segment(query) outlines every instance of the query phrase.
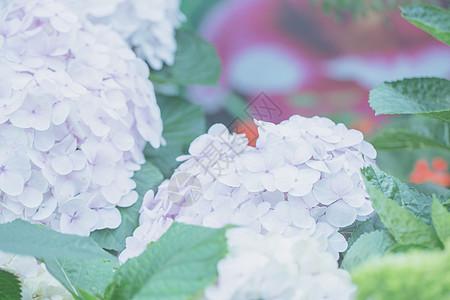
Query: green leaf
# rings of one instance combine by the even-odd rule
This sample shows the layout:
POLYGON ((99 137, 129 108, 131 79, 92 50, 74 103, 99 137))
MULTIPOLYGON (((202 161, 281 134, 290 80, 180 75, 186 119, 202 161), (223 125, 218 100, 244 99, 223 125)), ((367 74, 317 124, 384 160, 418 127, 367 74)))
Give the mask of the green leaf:
POLYGON ((431 209, 432 199, 418 192, 413 188, 402 182, 396 178, 376 168, 369 166, 361 171, 368 183, 384 193, 384 195, 393 200, 402 207, 407 209, 427 224, 432 225, 431 216, 431 209))
POLYGON ((375 300, 410 300, 414 299, 427 300, 450 299, 450 254, 449 250, 443 251, 416 251, 398 254, 390 254, 383 257, 374 259, 352 272, 352 277, 353 281, 358 287, 355 299, 362 300, 374 299, 375 300))
POLYGON ((402 16, 416 26, 427 32, 433 36, 437 39, 449 45, 450 45, 450 12, 444 9, 438 7, 426 5, 415 5, 417 6, 401 7, 402 12, 402 16))
POLYGON ((45 263, 47 270, 69 290, 75 296, 85 300, 96 299, 95 296, 102 298, 104 297, 104 291, 113 278, 115 272, 119 266, 117 259, 113 258, 111 259, 93 259, 89 260, 77 259, 46 259, 45 263))
POLYGON ((195 32, 188 30, 178 30, 176 34, 177 49, 173 66, 165 66, 161 71, 151 71, 150 78, 153 82, 169 83, 181 85, 216 85, 220 75, 220 61, 214 47, 195 34, 195 32))
POLYGON ((450 81, 445 79, 437 78, 412 78, 398 81, 381 83, 377 85, 370 91, 369 100, 370 105, 376 113, 376 115, 385 114, 420 114, 425 116, 437 118, 444 121, 450 121, 450 81))
POLYGON ((379 216, 380 215, 377 215, 373 217, 364 221, 364 222, 359 223, 353 231, 347 241, 348 241, 348 249, 350 249, 353 244, 357 241, 359 237, 365 233, 367 233, 379 230, 386 230, 379 216))
POLYGON ((21 298, 21 283, 17 277, 13 274, 4 270, 0 269, 0 299, 5 300, 20 300, 21 298))
POLYGON ((129 260, 116 271, 113 283, 107 288, 106 299, 122 300, 155 299, 191 299, 209 285, 215 282, 217 276, 216 263, 224 257, 227 251, 225 234, 226 228, 214 229, 189 225, 174 223, 168 231, 156 242, 150 244, 145 252, 138 257, 129 260))
POLYGON ((165 178, 170 177, 173 173, 174 169, 180 164, 174 159, 179 156, 187 153, 189 145, 193 140, 206 131, 206 122, 204 114, 200 107, 180 98, 169 97, 157 95, 158 103, 161 109, 162 118, 164 126, 163 132, 163 136, 166 140, 167 146, 162 146, 158 149, 154 149, 148 145, 144 151, 146 158, 160 169, 165 178))
POLYGON ((121 213, 122 221, 119 227, 115 229, 108 229, 98 230, 91 233, 91 237, 103 248, 120 252, 125 249, 125 241, 127 237, 131 236, 139 224, 139 211, 141 207, 144 194, 150 189, 155 190, 159 184, 165 179, 159 169, 149 162, 146 162, 139 171, 135 172, 133 179, 136 183, 136 190, 138 194, 138 201, 131 206, 126 208, 119 208, 121 213))
POLYGON ((101 258, 110 259, 111 255, 102 249, 90 238, 59 233, 42 225, 32 224, 22 220, 18 219, 14 221, 0 225, 0 250, 6 252, 23 255, 33 256, 39 258, 82 258, 86 259, 95 258, 101 258))
POLYGON ((376 149, 417 149, 429 147, 435 147, 450 151, 450 123, 440 121, 435 119, 419 117, 412 118, 409 118, 396 126, 392 126, 385 129, 374 138, 371 142, 376 149))
POLYGON ((432 227, 417 217, 410 211, 400 206, 393 200, 386 197, 384 193, 370 184, 369 182, 366 182, 366 189, 371 198, 373 207, 378 213, 384 225, 394 237, 398 244, 409 245, 417 245, 430 248, 443 247, 432 227))
POLYGON ((394 239, 388 232, 384 231, 377 230, 371 232, 362 234, 356 241, 349 249, 346 253, 342 262, 341 267, 349 271, 354 269, 368 260, 369 258, 382 256, 392 248, 396 243, 394 239))
MULTIPOLYGON (((446 194, 450 192, 447 188, 431 183, 417 184, 412 183, 408 183, 408 185, 416 190, 421 193, 431 198, 434 193, 437 197, 445 197, 446 194)), ((444 202, 443 200, 439 202, 444 202)))
POLYGON ((440 240, 443 244, 450 239, 450 214, 444 206, 439 202, 435 196, 433 196, 433 202, 431 210, 431 214, 434 227, 440 240))
MULTIPOLYGON (((396 10, 399 5, 420 4, 421 0, 377 0, 365 1, 343 0, 310 0, 311 3, 318 5, 320 4, 321 8, 327 13, 331 12, 345 19, 349 12, 355 17, 362 16, 372 12, 379 12, 392 10, 396 10)), ((430 3, 434 3, 438 4, 440 0, 426 0, 430 3)))

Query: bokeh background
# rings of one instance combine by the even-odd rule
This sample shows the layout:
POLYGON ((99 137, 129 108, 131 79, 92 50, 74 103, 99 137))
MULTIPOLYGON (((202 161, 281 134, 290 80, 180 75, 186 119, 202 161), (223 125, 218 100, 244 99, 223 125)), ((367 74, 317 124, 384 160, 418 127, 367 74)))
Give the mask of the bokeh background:
MULTIPOLYGON (((385 116, 375 116, 368 103, 369 92, 377 83, 411 77, 422 76, 450 77, 450 51, 448 47, 403 19, 395 1, 385 1, 385 6, 368 8, 356 0, 351 10, 343 10, 332 6, 326 7, 308 0, 191 0, 183 2, 182 9, 189 21, 185 26, 195 29, 197 33, 215 46, 222 64, 222 71, 218 87, 189 87, 185 92, 188 99, 204 108, 209 124, 221 122, 238 132, 245 132, 252 141, 256 134, 251 119, 256 118, 277 123, 295 114, 311 117, 315 115, 325 116, 362 131, 370 140, 380 129, 400 120, 385 116)), ((450 175, 448 171, 448 158, 440 149, 427 148, 412 150, 380 150, 378 161, 380 167, 402 179, 418 183, 429 181, 444 186, 450 186, 450 175)), ((435 4, 448 8, 449 1, 431 1, 435 4)))

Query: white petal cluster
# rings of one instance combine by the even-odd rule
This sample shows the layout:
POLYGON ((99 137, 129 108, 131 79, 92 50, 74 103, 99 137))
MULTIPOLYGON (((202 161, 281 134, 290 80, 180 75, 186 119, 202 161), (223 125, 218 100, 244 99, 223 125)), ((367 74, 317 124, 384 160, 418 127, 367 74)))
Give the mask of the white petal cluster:
POLYGON ((352 283, 348 272, 338 268, 337 263, 330 254, 323 249, 316 240, 305 234, 301 234, 294 237, 284 237, 278 234, 261 235, 247 229, 235 228, 227 231, 228 245, 228 252, 225 258, 218 262, 218 279, 216 283, 206 288, 203 300, 261 299, 286 300, 290 299, 303 300, 309 299, 313 300, 328 299, 344 300, 351 299, 356 287, 352 283))
POLYGON ((189 155, 179 158, 186 161, 179 166, 170 180, 161 185, 156 196, 151 191, 145 196, 141 211, 140 225, 127 241, 127 248, 120 256, 122 261, 141 253, 150 241, 155 241, 163 233, 173 220, 190 224, 211 227, 221 227, 228 224, 247 226, 262 234, 270 232, 291 236, 304 232, 322 242, 337 261, 340 252, 347 250, 347 241, 337 230, 352 224, 356 219, 365 219, 373 210, 360 173, 361 168, 373 163, 376 153, 373 147, 363 140, 363 136, 359 131, 348 129, 342 124, 335 124, 330 119, 320 117, 306 118, 296 115, 278 125, 257 121, 259 136, 255 148, 247 146, 247 139, 242 135, 230 134, 224 125, 218 124, 212 126, 207 133, 194 140, 189 149, 189 155))
POLYGON ((73 298, 71 294, 47 271, 44 264, 38 261, 33 257, 14 255, 0 252, 0 268, 16 275, 22 284, 22 300, 45 300, 49 299, 54 300, 72 300, 73 298))
POLYGON ((63 0, 70 3, 80 15, 86 17, 95 24, 108 24, 124 38, 134 49, 138 56, 146 60, 152 68, 160 70, 164 63, 172 65, 174 61, 174 56, 176 51, 175 30, 180 27, 181 23, 185 18, 179 9, 180 7, 180 0, 99 0, 94 1, 90 0, 63 0))
POLYGON ((137 200, 134 181, 130 178, 145 160, 141 151, 148 140, 153 147, 158 147, 162 141, 162 121, 155 97, 152 83, 148 80, 149 72, 147 65, 132 52, 125 41, 116 33, 104 25, 93 25, 88 21, 83 21, 60 1, 48 0, 34 1, 17 0, 8 2, 0 12, 0 222, 7 222, 19 217, 31 222, 45 224, 60 232, 86 235, 97 229, 117 227, 122 222, 117 206, 127 207, 137 200))

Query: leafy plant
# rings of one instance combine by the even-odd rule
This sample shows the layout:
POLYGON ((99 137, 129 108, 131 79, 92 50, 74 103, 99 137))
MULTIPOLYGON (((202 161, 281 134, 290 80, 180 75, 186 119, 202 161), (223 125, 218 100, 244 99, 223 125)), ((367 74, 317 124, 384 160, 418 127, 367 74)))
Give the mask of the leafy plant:
POLYGON ((416 6, 402 7, 402 16, 416 26, 424 30, 435 37, 437 39, 449 45, 450 45, 450 13, 446 10, 441 8, 428 5, 418 5, 416 6))
POLYGON ((220 229, 212 229, 201 227, 174 223, 165 235, 156 242, 149 245, 146 251, 136 258, 128 260, 116 273, 112 283, 108 286, 105 299, 123 300, 134 299, 190 299, 201 291, 208 285, 214 283, 217 276, 216 263, 226 255, 226 241, 225 234, 226 228, 220 229))
MULTIPOLYGON (((448 190, 427 186, 416 185, 422 193, 391 175, 375 168, 366 168, 362 172, 365 177, 367 190, 371 197, 373 205, 385 227, 377 231, 367 220, 367 225, 358 227, 351 238, 353 244, 344 257, 342 267, 352 271, 353 281, 358 284, 357 299, 445 299, 450 297, 448 265, 450 261, 449 250, 450 227, 449 198, 448 190)), ((449 129, 450 113, 450 83, 447 79, 431 78, 413 78, 379 84, 370 93, 370 104, 377 114, 413 114, 423 116, 412 118, 399 122, 378 134, 373 140, 375 147, 382 149, 394 149, 398 151, 417 150, 430 147, 439 148, 444 157, 450 157, 450 133, 449 129)), ((449 38, 449 12, 435 7, 420 5, 402 8, 403 16, 417 26, 425 30, 440 40, 448 44, 449 38)))
POLYGON ((373 226, 365 226, 355 230, 350 240, 354 241, 344 257, 342 267, 349 270, 354 269, 368 259, 374 256, 381 256, 386 253, 394 251, 404 251, 412 248, 429 249, 441 248, 445 240, 440 239, 440 235, 444 236, 448 233, 439 234, 442 229, 446 215, 442 213, 442 209, 450 215, 438 200, 424 195, 393 177, 371 167, 370 167, 363 170, 366 180, 367 191, 371 197, 373 205, 379 216, 384 228, 380 230, 374 230, 373 226))
POLYGON ((200 107, 178 97, 173 97, 158 95, 158 103, 161 109, 162 118, 164 123, 163 136, 166 141, 166 145, 162 146, 158 149, 147 147, 144 151, 147 160, 157 166, 166 179, 170 177, 174 169, 179 165, 175 158, 186 153, 189 145, 196 137, 205 132, 206 128, 206 123, 204 113, 200 107))
POLYGON ((177 46, 178 48, 175 57, 174 64, 166 67, 159 71, 152 71, 150 75, 150 79, 155 82, 183 85, 215 85, 220 75, 220 62, 213 46, 196 35, 193 31, 184 29, 178 31, 176 35, 177 46))
POLYGON ((17 277, 13 274, 7 271, 0 269, 0 298, 6 300, 16 300, 21 298, 21 284, 17 277))

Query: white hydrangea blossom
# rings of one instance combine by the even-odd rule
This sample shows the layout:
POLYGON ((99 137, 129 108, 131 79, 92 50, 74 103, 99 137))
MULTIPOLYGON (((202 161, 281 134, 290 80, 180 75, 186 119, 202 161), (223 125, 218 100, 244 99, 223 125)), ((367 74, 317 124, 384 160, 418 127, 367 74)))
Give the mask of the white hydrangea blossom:
POLYGON ((33 257, 14 255, 0 252, 0 268, 16 275, 22 284, 22 300, 45 300, 49 299, 54 300, 70 300, 74 299, 70 293, 52 276, 50 274, 43 263, 39 262, 33 257))
POLYGON ((218 262, 218 281, 205 289, 204 300, 213 300, 263 299, 284 300, 289 299, 304 300, 309 299, 313 300, 327 299, 346 300, 351 299, 357 287, 352 282, 348 272, 338 268, 337 262, 333 258, 316 240, 305 234, 300 234, 293 237, 285 237, 279 234, 260 235, 250 230, 242 228, 234 228, 227 231, 228 245, 228 252, 225 258, 218 262))
POLYGON ((149 63, 151 67, 158 70, 162 68, 164 62, 168 65, 172 65, 174 61, 174 57, 177 47, 175 39, 175 29, 179 28, 185 18, 180 9, 180 0, 104 0, 100 1, 84 0, 63 0, 70 3, 80 15, 86 17, 95 24, 108 24, 124 38, 135 51, 139 57, 143 58, 149 63))
POLYGON ((176 170, 170 181, 164 181, 155 197, 152 190, 145 195, 141 210, 140 225, 127 241, 127 248, 120 256, 121 261, 140 254, 149 242, 157 240, 173 221, 209 227, 221 227, 228 224, 245 225, 262 234, 273 232, 291 236, 304 232, 321 241, 337 261, 340 252, 347 250, 347 241, 337 230, 352 224, 357 219, 365 219, 373 210, 360 173, 361 168, 375 163, 376 151, 369 143, 365 142, 360 132, 320 117, 306 118, 297 115, 277 125, 267 122, 255 121, 258 126, 259 137, 254 148, 247 146, 247 139, 242 135, 230 134, 223 124, 213 125, 208 132, 192 142, 188 155, 178 158, 185 161, 176 170), (180 180, 182 174, 188 174, 184 184, 171 184, 180 180), (194 180, 200 184, 193 185, 194 180))
POLYGON ((132 205, 137 199, 134 181, 130 178, 145 160, 142 151, 147 140, 154 147, 159 147, 162 140, 162 121, 156 101, 152 83, 148 80, 149 72, 148 66, 131 51, 125 41, 116 33, 104 25, 93 25, 88 21, 82 21, 60 1, 48 0, 34 1, 16 0, 8 2, 0 13, 0 223, 20 218, 36 223, 41 223, 61 232, 85 235, 96 229, 117 227, 122 222, 117 206, 126 207, 132 205))

